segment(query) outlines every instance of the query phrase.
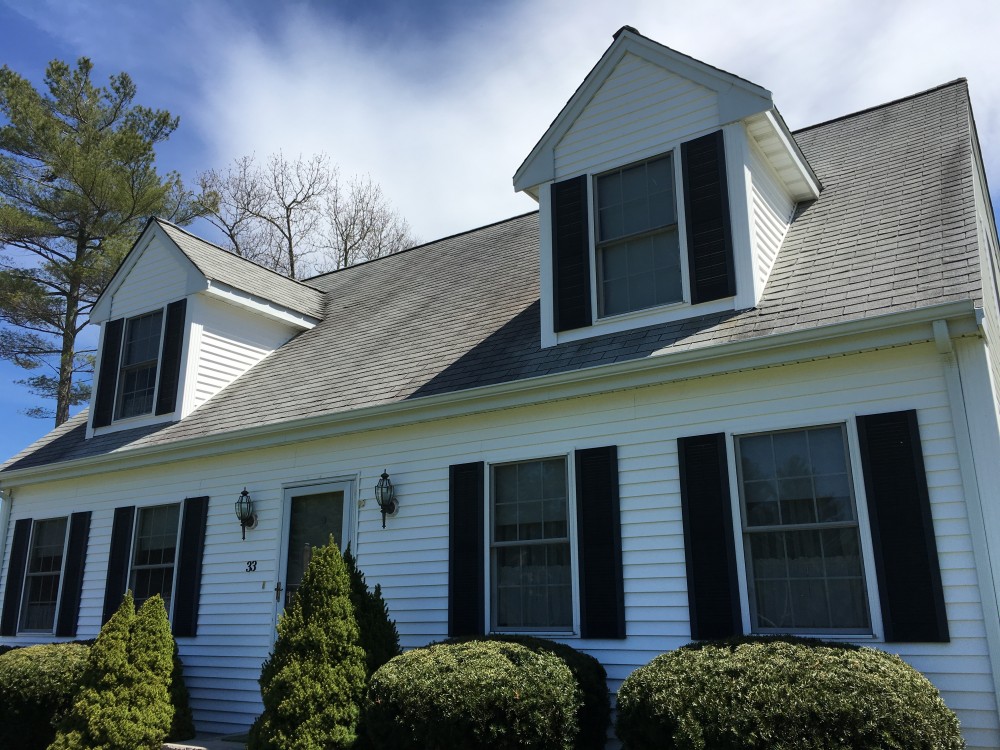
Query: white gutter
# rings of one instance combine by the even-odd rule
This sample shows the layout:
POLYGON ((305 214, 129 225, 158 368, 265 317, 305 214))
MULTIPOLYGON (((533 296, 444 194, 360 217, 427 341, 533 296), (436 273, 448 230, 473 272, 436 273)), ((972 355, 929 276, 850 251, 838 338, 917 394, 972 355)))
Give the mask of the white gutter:
POLYGON ((979 335, 976 309, 970 299, 852 321, 704 347, 667 349, 664 353, 627 361, 413 399, 183 439, 37 467, 2 471, 0 479, 8 487, 37 479, 56 480, 205 456, 207 447, 219 447, 226 453, 298 442, 589 395, 829 357, 934 340, 933 321, 949 320, 952 336, 979 335))

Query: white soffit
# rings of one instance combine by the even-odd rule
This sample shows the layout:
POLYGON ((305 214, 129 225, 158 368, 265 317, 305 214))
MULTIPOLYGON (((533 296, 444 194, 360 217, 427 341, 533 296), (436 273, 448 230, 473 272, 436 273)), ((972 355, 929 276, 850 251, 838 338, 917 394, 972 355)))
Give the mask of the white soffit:
POLYGON ((553 153, 556 146, 626 54, 630 53, 717 93, 719 97, 720 126, 773 109, 771 92, 757 85, 680 53, 643 36, 629 27, 624 27, 567 103, 515 173, 513 180, 515 190, 535 194, 532 188, 554 179, 554 162, 553 153))
POLYGON ((748 132, 762 151, 789 192, 790 197, 796 202, 818 199, 821 188, 820 182, 805 158, 777 110, 773 109, 753 115, 745 120, 748 132))

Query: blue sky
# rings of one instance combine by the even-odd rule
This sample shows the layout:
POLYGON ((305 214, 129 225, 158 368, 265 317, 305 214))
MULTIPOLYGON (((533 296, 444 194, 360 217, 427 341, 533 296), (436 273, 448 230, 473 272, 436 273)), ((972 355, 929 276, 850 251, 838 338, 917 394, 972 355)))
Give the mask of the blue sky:
MULTIPOLYGON (((963 76, 968 78, 995 206, 1000 195, 1000 76, 996 75, 995 31, 1000 27, 1000 3, 984 0, 829 0, 819 3, 647 0, 490 0, 343 0, 287 2, 253 0, 0 0, 0 62, 39 83, 48 60, 91 57, 97 81, 124 69, 137 82, 139 102, 180 116, 180 128, 159 151, 160 168, 178 171, 192 184, 201 170, 224 166, 241 154, 326 152, 345 176, 370 173, 424 241, 532 210, 534 203, 510 188, 513 172, 624 23, 654 39, 768 88, 787 122, 795 129, 913 93, 963 76)), ((34 399, 13 381, 25 373, 0 362, 0 461, 48 431, 51 423, 19 414, 34 399)))

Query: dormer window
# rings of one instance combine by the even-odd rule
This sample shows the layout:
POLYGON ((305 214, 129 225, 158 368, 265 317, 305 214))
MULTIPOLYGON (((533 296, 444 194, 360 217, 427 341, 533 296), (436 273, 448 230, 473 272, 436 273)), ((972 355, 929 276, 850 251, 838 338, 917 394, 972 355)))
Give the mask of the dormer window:
POLYGON ((599 316, 604 317, 682 301, 683 291, 672 156, 669 154, 599 175, 595 178, 598 291, 599 316))
POLYGON ((163 311, 159 310, 132 318, 126 321, 121 363, 118 379, 118 391, 114 418, 120 419, 148 414, 153 410, 156 380, 162 335, 163 311))

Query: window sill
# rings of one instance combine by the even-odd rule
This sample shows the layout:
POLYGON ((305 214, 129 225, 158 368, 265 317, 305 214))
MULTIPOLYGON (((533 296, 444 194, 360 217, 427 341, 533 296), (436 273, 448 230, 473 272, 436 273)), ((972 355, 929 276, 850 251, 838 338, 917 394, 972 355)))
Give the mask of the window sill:
POLYGON ((609 334, 620 333, 644 327, 684 320, 710 314, 735 310, 735 297, 730 297, 719 300, 693 305, 686 302, 679 302, 600 318, 594 321, 593 325, 543 336, 543 347, 583 340, 609 334))

